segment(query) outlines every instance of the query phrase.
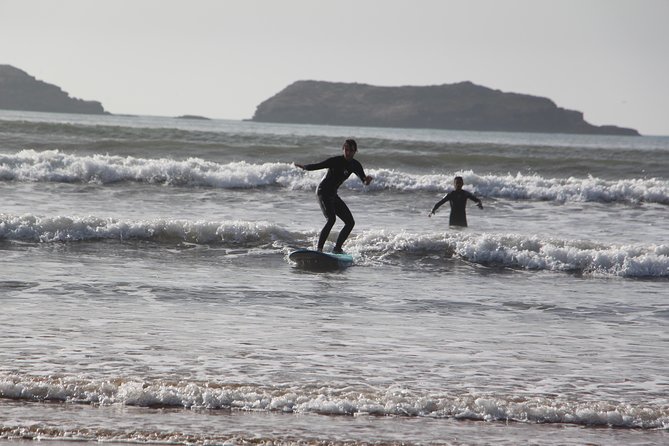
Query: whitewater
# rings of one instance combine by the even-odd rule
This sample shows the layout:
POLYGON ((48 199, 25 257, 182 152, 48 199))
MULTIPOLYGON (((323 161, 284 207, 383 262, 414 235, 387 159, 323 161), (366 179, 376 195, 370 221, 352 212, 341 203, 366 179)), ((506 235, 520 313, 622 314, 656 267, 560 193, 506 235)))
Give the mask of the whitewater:
MULTIPOLYGON (((665 444, 669 439, 668 358, 669 281, 669 138, 496 133, 287 125, 149 117, 63 115, 2 111, 0 115, 0 253, 3 324, 0 330, 0 442, 11 444, 32 440, 213 445, 218 444, 665 444), (324 221, 314 191, 325 171, 305 172, 293 166, 340 154, 343 141, 350 136, 358 139, 358 159, 374 180, 368 187, 352 177, 339 189, 357 222, 344 248, 355 258, 352 268, 329 272, 301 270, 287 260, 292 249, 314 246, 324 221), (430 219, 427 213, 451 188, 455 174, 483 201, 483 210, 468 206, 468 229, 448 228, 448 204, 430 219)), ((331 248, 342 223, 336 223, 325 249, 331 248)))

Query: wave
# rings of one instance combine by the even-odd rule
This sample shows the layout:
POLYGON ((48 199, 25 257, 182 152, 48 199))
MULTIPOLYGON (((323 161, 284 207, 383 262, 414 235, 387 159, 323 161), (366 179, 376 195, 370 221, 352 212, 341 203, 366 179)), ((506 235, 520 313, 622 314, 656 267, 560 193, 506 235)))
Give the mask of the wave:
POLYGON ((194 158, 184 160, 164 159, 150 159, 104 155, 83 156, 68 154, 55 150, 41 151, 25 150, 16 154, 8 155, 0 155, 0 180, 9 181, 19 181, 108 184, 122 182, 135 182, 184 186, 204 186, 222 188, 251 188, 285 183, 283 178, 293 167, 287 164, 271 163, 257 165, 240 162, 221 164, 194 158))
POLYGON ((593 426, 607 426, 621 428, 666 429, 669 425, 669 408, 651 402, 641 405, 620 402, 588 400, 581 401, 545 395, 507 395, 479 393, 472 391, 431 393, 414 391, 401 387, 375 388, 355 386, 338 387, 326 384, 276 386, 205 381, 174 381, 115 378, 111 379, 88 379, 77 377, 37 377, 14 374, 0 375, 0 398, 39 402, 45 401, 101 405, 122 405, 155 408, 226 409, 245 411, 275 411, 287 413, 312 413, 328 415, 350 415, 365 414, 385 416, 448 418, 493 421, 511 421, 545 423, 564 423, 593 426))
POLYGON ((669 182, 658 179, 628 179, 613 181, 600 179, 590 176, 583 178, 547 178, 534 174, 480 175, 470 171, 454 172, 450 175, 414 175, 388 170, 379 170, 371 173, 376 174, 376 188, 398 189, 402 191, 441 191, 450 190, 452 179, 455 174, 462 175, 469 190, 483 197, 518 200, 534 200, 564 202, 571 201, 594 202, 647 202, 669 204, 669 182))
POLYGON ((361 251, 371 261, 392 261, 399 256, 426 257, 441 254, 475 264, 493 267, 536 271, 540 270, 600 276, 669 278, 669 245, 615 245, 579 240, 547 239, 532 235, 485 233, 434 233, 416 234, 404 232, 394 233, 382 231, 369 231, 351 239, 347 244, 347 251, 361 251))
POLYGON ((250 247, 255 246, 270 245, 277 241, 287 241, 296 239, 294 234, 275 224, 264 222, 232 221, 217 222, 209 221, 195 221, 168 219, 136 220, 119 220, 111 218, 87 217, 42 217, 31 215, 14 216, 0 214, 0 240, 44 243, 111 240, 125 241, 130 240, 165 242, 179 242, 203 244, 220 244, 250 247))
MULTIPOLYGON (((531 235, 489 233, 439 232, 412 233, 404 231, 371 230, 354 235, 347 241, 347 249, 355 258, 358 265, 373 267, 379 263, 400 263, 409 258, 415 263, 416 258, 428 259, 438 255, 486 266, 525 270, 541 270, 600 276, 614 276, 632 278, 669 278, 669 245, 608 244, 579 240, 549 239, 531 235)), ((291 246, 303 246, 314 240, 316 232, 291 231, 276 223, 244 221, 196 221, 172 219, 128 220, 94 217, 42 217, 28 214, 20 216, 0 214, 0 240, 40 243, 67 242, 92 242, 104 240, 191 243, 248 248, 261 247, 287 254, 291 246)))
MULTIPOLYGON (((323 171, 305 172, 297 169, 291 164, 278 162, 257 164, 242 161, 227 163, 218 163, 196 158, 177 160, 169 158, 153 159, 96 154, 88 156, 68 154, 55 150, 42 151, 24 150, 15 154, 0 154, 0 181, 79 183, 111 184, 122 182, 133 182, 191 187, 208 187, 226 189, 277 187, 299 190, 314 190, 323 175, 323 171)), ((655 178, 608 180, 594 177, 547 178, 536 174, 480 175, 472 171, 454 171, 447 174, 418 174, 390 169, 372 169, 368 172, 376 179, 367 189, 371 191, 430 192, 444 192, 450 189, 454 174, 463 176, 470 191, 487 198, 522 200, 605 202, 643 202, 669 204, 669 181, 655 178)), ((359 181, 346 182, 344 187, 355 189, 363 188, 359 181)))

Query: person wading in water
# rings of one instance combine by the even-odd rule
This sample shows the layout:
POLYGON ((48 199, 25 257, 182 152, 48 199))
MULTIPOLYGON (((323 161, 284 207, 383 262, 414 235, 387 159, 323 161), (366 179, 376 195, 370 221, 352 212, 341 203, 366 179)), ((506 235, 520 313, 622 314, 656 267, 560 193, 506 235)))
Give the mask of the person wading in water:
POLYGON ((477 203, 477 206, 481 209, 483 208, 481 200, 468 191, 462 189, 464 182, 462 177, 456 175, 454 182, 455 190, 451 191, 441 200, 435 204, 428 216, 430 217, 435 214, 438 208, 446 202, 450 202, 451 210, 449 221, 449 226, 454 226, 467 227, 467 221, 465 208, 467 200, 469 199, 477 203))

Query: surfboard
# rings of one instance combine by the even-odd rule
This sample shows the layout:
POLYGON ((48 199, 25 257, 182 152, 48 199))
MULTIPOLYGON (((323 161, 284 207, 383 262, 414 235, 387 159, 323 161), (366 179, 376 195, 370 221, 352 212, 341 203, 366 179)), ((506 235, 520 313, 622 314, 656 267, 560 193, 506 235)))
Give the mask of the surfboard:
POLYGON ((297 266, 304 268, 311 269, 329 270, 345 268, 353 264, 353 259, 351 255, 344 253, 340 254, 330 253, 326 253, 308 249, 299 249, 289 254, 289 259, 297 264, 297 266))

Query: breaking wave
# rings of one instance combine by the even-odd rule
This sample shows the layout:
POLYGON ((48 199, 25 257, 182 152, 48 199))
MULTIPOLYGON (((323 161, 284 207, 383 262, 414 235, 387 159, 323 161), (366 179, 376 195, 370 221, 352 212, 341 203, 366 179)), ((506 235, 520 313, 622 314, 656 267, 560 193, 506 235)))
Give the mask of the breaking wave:
POLYGON ((111 218, 85 217, 42 217, 31 215, 14 216, 0 214, 0 239, 40 243, 109 240, 120 240, 170 241, 205 244, 226 244, 252 246, 270 244, 278 240, 290 240, 295 237, 288 231, 275 224, 264 222, 230 221, 219 222, 164 219, 142 220, 119 220, 111 218))
MULTIPOLYGON (((360 233, 348 239, 347 249, 356 259, 356 264, 372 267, 378 263, 401 262, 406 258, 441 256, 494 267, 529 270, 542 270, 606 276, 664 278, 669 277, 669 245, 652 245, 624 244, 617 245, 578 240, 552 239, 531 235, 490 233, 442 232, 411 233, 403 231, 396 232, 373 230, 360 233)), ((170 219, 128 220, 93 217, 44 217, 32 215, 17 216, 0 214, 0 240, 40 243, 116 240, 121 241, 131 240, 205 244, 244 247, 265 247, 271 250, 287 253, 290 246, 303 245, 316 236, 315 232, 294 232, 274 223, 245 221, 197 221, 170 219)))
MULTIPOLYGON (((18 153, 0 155, 0 181, 83 183, 110 184, 122 182, 132 182, 191 187, 206 187, 227 189, 273 187, 310 190, 315 189, 324 172, 305 172, 295 168, 292 164, 278 162, 257 164, 241 161, 222 164, 197 158, 178 160, 169 158, 153 159, 105 155, 73 155, 54 150, 42 151, 24 150, 18 153)), ((450 188, 454 173, 462 175, 469 189, 482 197, 516 200, 607 202, 644 202, 669 204, 669 181, 656 178, 640 178, 607 180, 591 176, 584 177, 548 178, 535 174, 522 173, 501 175, 493 174, 481 174, 470 171, 441 174, 418 174, 389 169, 372 169, 368 172, 376 178, 367 189, 371 191, 430 192, 445 192, 450 188)), ((358 181, 348 181, 344 187, 359 189, 363 187, 358 181)))
POLYGON ((422 234, 402 233, 391 233, 384 231, 369 231, 352 239, 347 246, 348 251, 359 249, 370 259, 382 261, 391 260, 399 255, 426 256, 444 253, 448 256, 481 265, 504 268, 528 270, 542 270, 592 275, 597 276, 646 277, 669 278, 669 245, 656 245, 644 246, 631 244, 612 245, 579 240, 548 239, 530 235, 487 233, 472 234, 466 233, 428 233, 422 234))
POLYGON ((328 415, 348 415, 365 414, 385 416, 427 417, 495 421, 510 421, 548 423, 566 423, 593 426, 606 426, 622 428, 665 429, 669 426, 669 411, 665 406, 649 404, 641 407, 621 402, 603 401, 576 402, 552 396, 495 395, 463 391, 459 393, 441 392, 437 394, 419 392, 397 386, 386 388, 374 388, 354 386, 336 387, 326 384, 276 386, 251 384, 235 384, 206 381, 190 381, 170 382, 157 379, 149 381, 122 378, 97 380, 74 377, 36 377, 7 374, 0 376, 0 398, 40 402, 47 401, 102 405, 122 405, 159 408, 166 407, 179 407, 189 409, 228 409, 244 411, 277 411, 287 413, 314 413, 328 415))

